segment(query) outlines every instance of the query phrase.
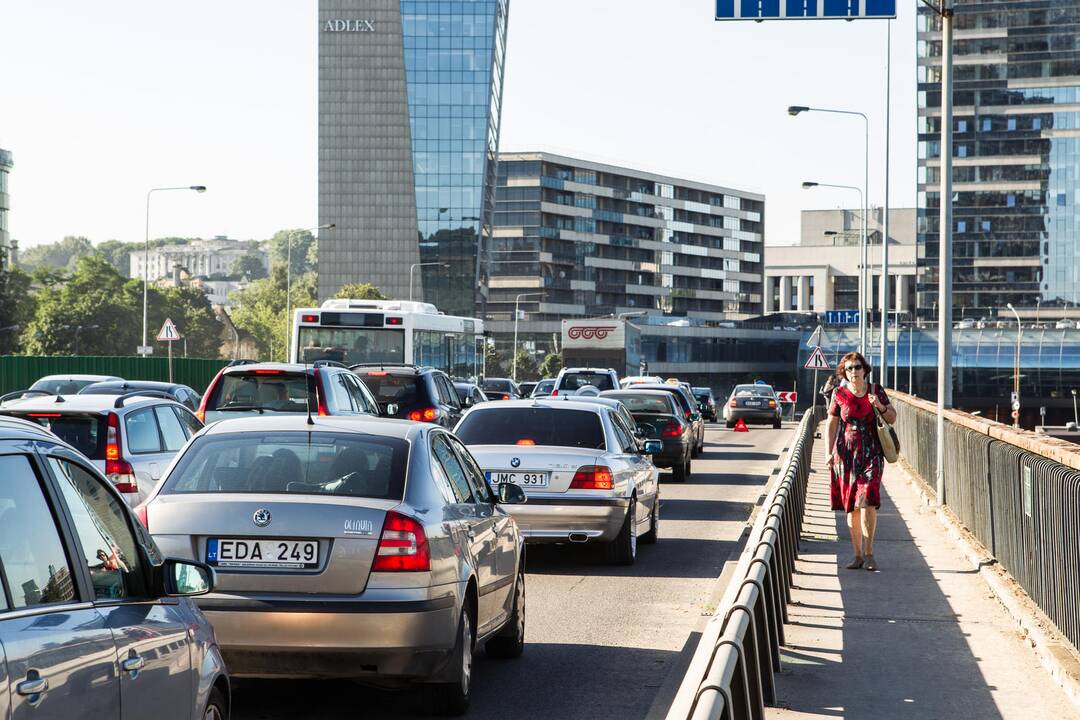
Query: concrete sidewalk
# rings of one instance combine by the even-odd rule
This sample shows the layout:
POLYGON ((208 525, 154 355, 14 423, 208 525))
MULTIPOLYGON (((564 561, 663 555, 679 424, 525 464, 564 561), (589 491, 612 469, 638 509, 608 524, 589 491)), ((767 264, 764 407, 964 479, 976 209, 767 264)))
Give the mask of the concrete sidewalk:
POLYGON ((783 670, 776 677, 778 708, 767 708, 767 717, 782 720, 838 717, 859 719, 970 718, 1080 718, 1080 713, 1045 670, 986 584, 953 543, 930 509, 922 504, 904 472, 892 464, 886 470, 875 548, 880 573, 844 568, 853 556, 844 514, 831 512, 823 441, 816 442, 801 556, 798 562, 782 660, 783 670))

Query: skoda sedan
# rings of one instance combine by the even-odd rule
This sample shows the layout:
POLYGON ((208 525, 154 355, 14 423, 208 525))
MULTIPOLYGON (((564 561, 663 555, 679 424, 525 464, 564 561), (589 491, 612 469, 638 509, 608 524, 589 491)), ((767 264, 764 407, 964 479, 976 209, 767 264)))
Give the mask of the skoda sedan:
POLYGON ((348 677, 383 685, 414 681, 427 684, 435 711, 447 714, 464 713, 470 698, 474 648, 485 645, 489 656, 517 657, 524 644, 524 542, 505 505, 525 500, 519 487, 506 487, 493 494, 471 454, 453 434, 435 425, 406 421, 268 416, 221 421, 207 428, 188 444, 154 495, 140 511, 148 529, 166 554, 204 561, 216 569, 218 589, 198 602, 214 626, 231 675, 304 678, 348 677))

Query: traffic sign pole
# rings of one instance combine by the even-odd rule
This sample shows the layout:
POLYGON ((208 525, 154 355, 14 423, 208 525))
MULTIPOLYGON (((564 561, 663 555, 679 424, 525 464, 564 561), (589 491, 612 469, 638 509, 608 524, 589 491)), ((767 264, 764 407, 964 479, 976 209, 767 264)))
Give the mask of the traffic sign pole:
POLYGON ((168 377, 169 383, 173 383, 173 342, 169 340, 167 344, 168 350, 168 377))

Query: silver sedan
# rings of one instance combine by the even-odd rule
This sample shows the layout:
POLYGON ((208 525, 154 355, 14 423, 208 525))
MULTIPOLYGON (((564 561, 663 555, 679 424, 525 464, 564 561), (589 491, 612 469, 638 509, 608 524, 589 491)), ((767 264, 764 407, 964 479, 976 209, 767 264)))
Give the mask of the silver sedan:
POLYGON ((484 643, 490 656, 517 657, 524 644, 524 541, 504 505, 525 500, 516 486, 493 493, 470 453, 454 435, 436 426, 405 421, 291 417, 238 418, 213 424, 191 440, 143 510, 148 529, 166 554, 205 561, 217 570, 218 589, 198 602, 213 624, 232 676, 350 677, 383 685, 415 680, 428 684, 435 711, 450 714, 464 713, 470 699, 473 650, 484 643))

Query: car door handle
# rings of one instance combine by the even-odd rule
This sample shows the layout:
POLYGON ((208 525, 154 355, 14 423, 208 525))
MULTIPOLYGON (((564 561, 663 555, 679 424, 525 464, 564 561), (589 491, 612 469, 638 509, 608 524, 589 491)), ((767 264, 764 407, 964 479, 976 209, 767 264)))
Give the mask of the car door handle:
POLYGON ((142 669, 145 665, 145 660, 139 656, 132 656, 122 661, 120 665, 121 669, 126 672, 135 673, 142 669))
POLYGON ((21 696, 29 696, 41 694, 48 690, 49 684, 47 678, 39 678, 28 679, 21 682, 16 686, 17 693, 21 696))

